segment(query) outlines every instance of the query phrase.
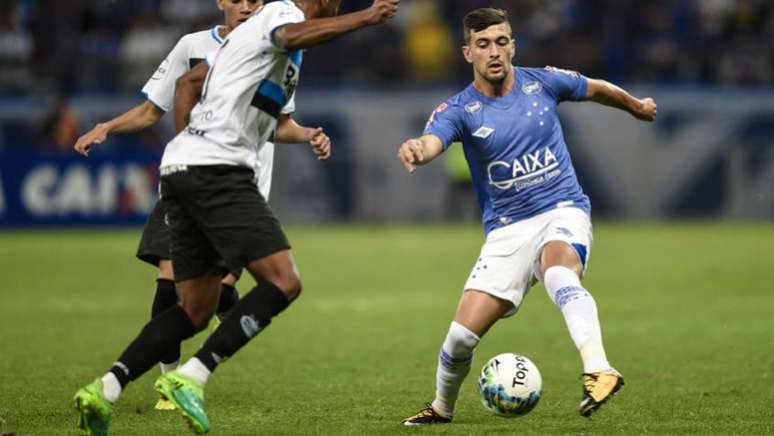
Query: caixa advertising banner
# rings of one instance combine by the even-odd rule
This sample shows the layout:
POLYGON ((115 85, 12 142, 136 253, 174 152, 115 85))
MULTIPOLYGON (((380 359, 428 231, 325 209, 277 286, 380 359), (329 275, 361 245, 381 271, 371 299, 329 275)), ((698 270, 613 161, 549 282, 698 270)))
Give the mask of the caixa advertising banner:
POLYGON ((95 154, 88 159, 78 156, 52 155, 17 152, 0 155, 0 227, 132 225, 143 223, 158 197, 158 155, 152 153, 108 154, 95 154))

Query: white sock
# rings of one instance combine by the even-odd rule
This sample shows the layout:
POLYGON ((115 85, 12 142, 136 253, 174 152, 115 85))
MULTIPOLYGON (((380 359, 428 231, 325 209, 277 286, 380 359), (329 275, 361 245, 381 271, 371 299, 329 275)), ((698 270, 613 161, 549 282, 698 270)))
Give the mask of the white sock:
POLYGON ((178 372, 202 384, 202 385, 206 384, 212 372, 196 357, 192 357, 179 368, 178 372))
POLYGON ((480 339, 478 336, 459 323, 453 321, 440 351, 436 377, 436 396, 432 404, 433 408, 439 413, 452 419, 455 405, 461 385, 470 370, 473 351, 480 339))
POLYGON ((115 403, 119 398, 122 392, 122 388, 116 376, 112 372, 108 372, 101 378, 103 385, 103 395, 106 400, 111 403, 115 403))
POLYGON ((160 367, 162 375, 163 374, 173 371, 177 369, 179 365, 179 360, 172 363, 167 364, 162 362, 160 362, 160 367))
POLYGON ((580 280, 575 272, 563 266, 555 266, 547 269, 544 275, 544 284, 551 298, 560 309, 565 319, 567 327, 573 340, 581 355, 585 373, 591 373, 606 370, 611 368, 606 356, 602 341, 601 330, 598 318, 597 307, 592 295, 582 287, 580 280))

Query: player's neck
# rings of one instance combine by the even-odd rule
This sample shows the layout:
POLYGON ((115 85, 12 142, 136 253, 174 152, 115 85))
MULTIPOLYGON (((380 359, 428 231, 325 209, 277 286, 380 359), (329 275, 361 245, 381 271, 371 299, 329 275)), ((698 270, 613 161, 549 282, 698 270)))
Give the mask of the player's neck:
POLYGON ((483 95, 487 97, 494 98, 502 97, 510 93, 514 86, 515 82, 515 69, 512 69, 502 82, 496 83, 490 82, 480 75, 476 74, 474 81, 474 87, 483 95))
POLYGON ((225 39, 228 35, 233 29, 234 28, 230 29, 225 25, 220 25, 222 26, 217 26, 217 30, 216 31, 221 39, 225 39))

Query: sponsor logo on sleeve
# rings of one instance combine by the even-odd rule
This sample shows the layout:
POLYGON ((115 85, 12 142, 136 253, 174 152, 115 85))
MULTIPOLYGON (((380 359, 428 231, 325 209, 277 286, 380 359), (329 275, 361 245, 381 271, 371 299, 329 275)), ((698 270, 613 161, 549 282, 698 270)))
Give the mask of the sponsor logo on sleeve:
POLYGON ((432 123, 434 122, 436 114, 440 113, 446 110, 449 106, 448 104, 444 102, 444 103, 440 104, 432 113, 425 127, 425 129, 429 128, 432 123))
POLYGON ((565 74, 575 78, 577 78, 581 75, 578 72, 570 70, 557 68, 552 66, 546 66, 545 69, 546 71, 565 74))

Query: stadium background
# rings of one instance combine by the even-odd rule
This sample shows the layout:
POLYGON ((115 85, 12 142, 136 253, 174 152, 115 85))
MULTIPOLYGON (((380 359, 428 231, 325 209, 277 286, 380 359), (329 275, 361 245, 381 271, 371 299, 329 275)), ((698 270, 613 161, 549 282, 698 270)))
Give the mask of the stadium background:
MULTIPOLYGON (((615 111, 591 105, 564 104, 561 111, 566 136, 581 182, 592 200, 597 232, 589 285, 599 301, 607 340, 632 383, 617 406, 591 424, 568 420, 578 392, 575 356, 555 308, 543 297, 531 297, 529 310, 491 332, 474 362, 511 348, 533 357, 543 371, 549 394, 530 420, 518 421, 518 431, 529 433, 621 432, 626 433, 772 433, 770 376, 773 368, 771 332, 774 188, 774 3, 764 0, 533 0, 403 0, 401 14, 390 24, 356 33, 305 53, 296 117, 304 123, 324 125, 335 143, 332 160, 319 164, 304 145, 278 146, 271 203, 289 230, 309 291, 299 308, 233 361, 211 393, 213 412, 224 434, 244 434, 257 425, 273 434, 295 434, 280 423, 300 419, 297 430, 314 433, 394 433, 395 422, 430 398, 435 351, 451 316, 458 290, 481 243, 476 207, 455 153, 409 177, 393 155, 403 139, 419 133, 433 107, 469 83, 471 72, 459 54, 462 15, 476 6, 498 5, 511 11, 517 42, 517 65, 554 65, 622 84, 638 96, 653 96, 659 104, 659 121, 649 126, 615 111), (311 394, 329 401, 312 409, 306 420, 276 406, 311 394), (377 395, 378 411, 356 403, 340 390, 377 395), (243 370, 288 380, 283 389, 246 376, 243 370), (300 370, 279 358, 266 362, 266 353, 304 364, 300 370), (239 406, 233 403, 233 383, 241 384, 239 406)), ((157 161, 172 132, 170 116, 147 132, 113 137, 84 160, 71 150, 77 136, 142 101, 140 88, 181 35, 223 22, 213 0, 1 0, 0 5, 0 272, 6 283, 0 290, 0 427, 24 434, 59 434, 72 426, 67 399, 79 384, 103 370, 146 319, 154 271, 132 259, 142 222, 156 199, 157 161)), ((175 418, 153 416, 149 375, 132 390, 117 417, 117 434, 148 434, 139 424, 168 435, 182 428, 175 418)), ((475 391, 468 379, 460 406, 466 415, 455 431, 476 434, 512 431, 514 422, 492 421, 475 403, 475 391)), ((342 13, 369 5, 367 0, 345 0, 342 13)))

